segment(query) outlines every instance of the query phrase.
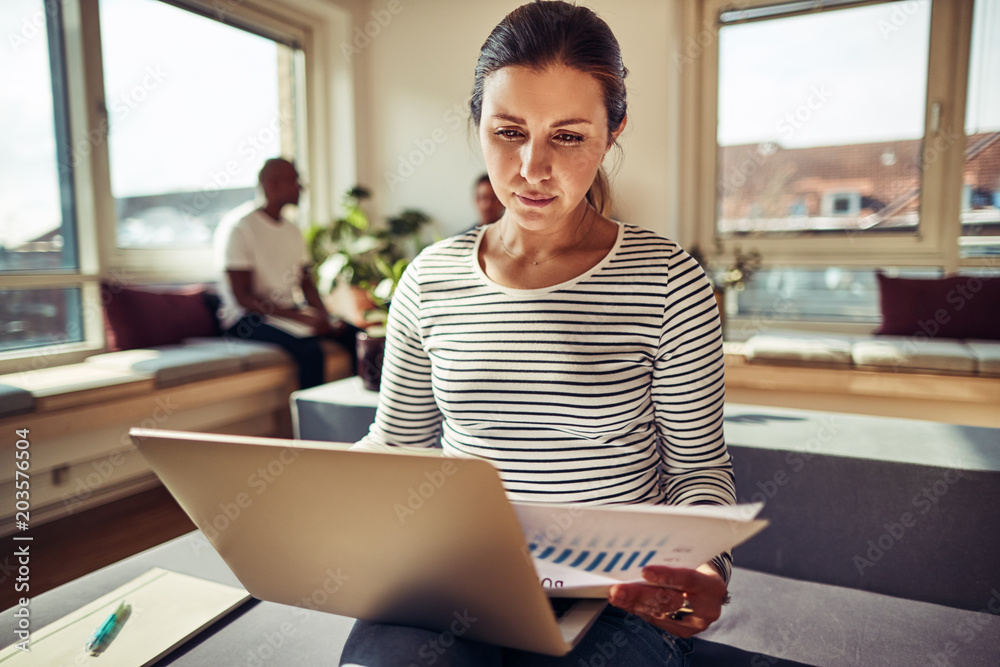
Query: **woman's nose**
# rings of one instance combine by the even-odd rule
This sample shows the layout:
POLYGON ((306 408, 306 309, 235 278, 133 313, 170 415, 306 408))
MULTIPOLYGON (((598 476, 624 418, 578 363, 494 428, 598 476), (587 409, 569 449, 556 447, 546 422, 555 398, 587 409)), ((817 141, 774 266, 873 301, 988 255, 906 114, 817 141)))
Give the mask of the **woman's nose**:
POLYGON ((551 154, 550 149, 544 141, 528 141, 523 146, 521 153, 521 175, 528 183, 537 184, 551 176, 551 154))

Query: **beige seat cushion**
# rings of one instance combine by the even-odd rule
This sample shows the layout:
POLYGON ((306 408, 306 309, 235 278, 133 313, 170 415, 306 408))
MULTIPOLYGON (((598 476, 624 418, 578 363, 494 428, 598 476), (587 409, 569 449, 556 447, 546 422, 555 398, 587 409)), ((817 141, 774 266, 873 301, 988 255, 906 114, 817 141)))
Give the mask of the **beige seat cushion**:
POLYGON ((852 362, 851 347, 855 336, 823 333, 772 331, 758 334, 747 340, 743 347, 746 358, 750 363, 760 363, 805 366, 850 366, 852 362))
POLYGON ((960 341, 924 339, 908 336, 878 336, 872 339, 860 341, 854 344, 852 351, 854 362, 858 367, 907 372, 929 371, 962 374, 975 374, 977 362, 970 348, 960 341))
POLYGON ((93 364, 106 368, 137 371, 151 374, 155 379, 157 387, 168 387, 239 372, 242 364, 240 358, 236 355, 217 350, 197 349, 180 345, 145 349, 140 349, 115 352, 98 355, 88 358, 86 363, 93 364))

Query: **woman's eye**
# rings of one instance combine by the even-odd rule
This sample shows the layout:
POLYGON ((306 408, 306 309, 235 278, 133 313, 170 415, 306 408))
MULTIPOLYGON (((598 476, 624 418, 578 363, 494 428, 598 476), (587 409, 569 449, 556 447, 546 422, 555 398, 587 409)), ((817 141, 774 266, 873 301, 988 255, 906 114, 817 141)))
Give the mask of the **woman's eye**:
POLYGON ((567 144, 578 144, 584 142, 584 137, 579 135, 564 133, 562 133, 555 136, 555 140, 560 143, 567 144))
POLYGON ((494 132, 495 136, 505 139, 511 140, 519 138, 521 135, 520 131, 509 129, 499 129, 494 132))

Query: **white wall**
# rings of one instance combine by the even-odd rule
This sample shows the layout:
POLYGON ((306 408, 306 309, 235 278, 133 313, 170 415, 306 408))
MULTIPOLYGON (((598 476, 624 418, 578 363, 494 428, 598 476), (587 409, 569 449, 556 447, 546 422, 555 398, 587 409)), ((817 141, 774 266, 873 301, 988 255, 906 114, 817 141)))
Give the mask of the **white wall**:
MULTIPOLYGON (((465 229, 477 219, 472 202, 472 184, 484 167, 476 138, 468 128, 467 103, 480 46, 497 22, 521 2, 502 0, 370 0, 363 16, 373 37, 356 32, 356 84, 358 96, 358 178, 375 192, 372 210, 378 215, 412 207, 424 210, 438 222, 436 232, 444 236, 465 229)), ((677 147, 679 73, 672 63, 678 27, 678 3, 648 0, 592 0, 586 3, 608 22, 622 46, 625 63, 628 69, 629 125, 620 142, 623 150, 620 168, 611 176, 617 217, 676 237, 677 147)))

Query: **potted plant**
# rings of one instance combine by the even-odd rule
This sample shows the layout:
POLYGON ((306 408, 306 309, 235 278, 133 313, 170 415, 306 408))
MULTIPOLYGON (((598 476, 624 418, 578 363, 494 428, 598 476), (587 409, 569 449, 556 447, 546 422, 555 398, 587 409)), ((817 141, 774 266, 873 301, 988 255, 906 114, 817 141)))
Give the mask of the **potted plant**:
POLYGON ((742 292, 756 271, 760 269, 762 262, 762 257, 759 251, 753 250, 743 253, 739 245, 733 247, 733 261, 723 268, 713 270, 705 261, 699 247, 695 245, 690 252, 693 258, 705 269, 707 276, 711 282, 719 311, 723 330, 725 330, 726 300, 726 295, 728 291, 742 292))
POLYGON ((396 216, 388 218, 385 226, 374 227, 362 205, 372 194, 363 186, 355 186, 344 195, 344 216, 326 225, 313 225, 306 237, 317 275, 317 284, 321 292, 331 293, 336 285, 348 285, 353 296, 354 323, 366 330, 358 336, 358 372, 367 388, 377 390, 380 377, 385 331, 384 326, 392 296, 408 264, 423 246, 420 235, 422 229, 431 219, 422 212, 408 208, 396 216))

